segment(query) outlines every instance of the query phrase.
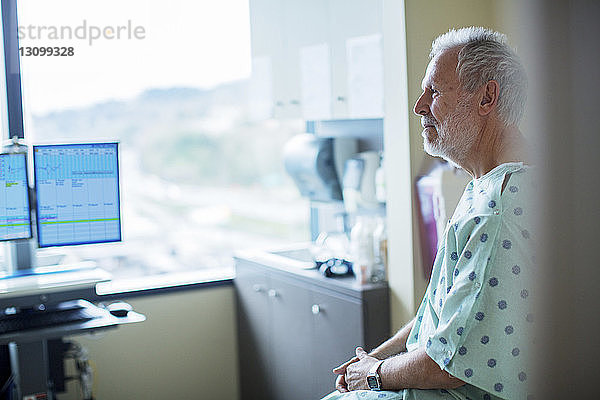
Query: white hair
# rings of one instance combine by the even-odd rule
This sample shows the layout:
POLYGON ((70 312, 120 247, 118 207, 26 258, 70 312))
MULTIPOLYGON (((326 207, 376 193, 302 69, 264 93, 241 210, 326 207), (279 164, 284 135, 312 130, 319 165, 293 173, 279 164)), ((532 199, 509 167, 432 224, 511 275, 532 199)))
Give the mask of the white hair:
POLYGON ((433 42, 430 57, 432 59, 444 51, 460 47, 458 58, 457 70, 459 81, 465 90, 472 93, 491 80, 497 81, 500 88, 498 100, 498 116, 507 125, 517 125, 523 116, 527 94, 527 77, 522 62, 516 53, 507 43, 506 35, 481 27, 468 27, 450 31, 437 37, 433 42))

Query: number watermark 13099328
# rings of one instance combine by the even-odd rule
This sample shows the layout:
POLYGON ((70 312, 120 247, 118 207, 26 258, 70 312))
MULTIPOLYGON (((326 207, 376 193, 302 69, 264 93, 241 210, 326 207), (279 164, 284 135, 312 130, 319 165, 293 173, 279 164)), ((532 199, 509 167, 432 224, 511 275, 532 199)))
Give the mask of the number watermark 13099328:
POLYGON ((63 57, 68 56, 75 56, 75 50, 73 46, 67 47, 62 46, 60 47, 57 46, 53 47, 48 46, 46 47, 39 47, 35 46, 33 47, 28 46, 24 47, 20 47, 19 50, 21 56, 59 56, 63 57))

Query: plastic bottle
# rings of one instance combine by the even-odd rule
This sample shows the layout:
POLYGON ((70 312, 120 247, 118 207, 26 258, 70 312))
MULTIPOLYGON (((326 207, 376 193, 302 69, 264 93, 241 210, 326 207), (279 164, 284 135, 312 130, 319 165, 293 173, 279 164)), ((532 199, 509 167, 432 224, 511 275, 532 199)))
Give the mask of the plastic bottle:
POLYGON ((371 281, 372 271, 373 273, 374 257, 373 237, 374 223, 373 218, 363 215, 358 215, 351 231, 350 244, 354 275, 359 284, 365 284, 371 281))
POLYGON ((388 257, 387 248, 387 234, 385 217, 379 216, 376 221, 376 226, 373 233, 374 263, 372 275, 372 281, 377 282, 386 280, 387 276, 388 257))

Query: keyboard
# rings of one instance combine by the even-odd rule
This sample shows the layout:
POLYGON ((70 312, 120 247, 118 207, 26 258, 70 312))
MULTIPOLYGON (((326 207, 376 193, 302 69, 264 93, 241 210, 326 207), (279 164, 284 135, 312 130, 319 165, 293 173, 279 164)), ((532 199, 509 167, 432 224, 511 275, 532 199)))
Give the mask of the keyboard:
POLYGON ((99 317, 103 314, 98 313, 96 308, 87 307, 78 302, 68 302, 54 309, 41 311, 25 310, 12 315, 7 315, 0 317, 0 335, 14 332, 39 329, 48 327, 73 323, 82 323, 99 317))

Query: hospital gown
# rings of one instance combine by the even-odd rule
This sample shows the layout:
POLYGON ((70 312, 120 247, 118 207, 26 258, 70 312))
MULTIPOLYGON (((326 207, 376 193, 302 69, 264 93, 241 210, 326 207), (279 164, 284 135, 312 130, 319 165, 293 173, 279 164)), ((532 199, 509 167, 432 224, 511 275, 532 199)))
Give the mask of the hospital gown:
POLYGON ((526 399, 530 397, 528 386, 532 372, 528 362, 532 346, 533 311, 532 296, 534 290, 531 285, 534 267, 532 201, 536 183, 532 169, 520 163, 506 163, 498 166, 480 178, 474 179, 468 184, 439 245, 429 285, 417 313, 416 320, 407 342, 407 351, 425 347, 428 355, 443 369, 467 384, 456 389, 440 390, 406 389, 400 392, 357 391, 345 394, 333 393, 325 399, 402 399, 406 400, 421 399, 526 399), (507 181, 503 192, 502 187, 506 177, 507 181))

